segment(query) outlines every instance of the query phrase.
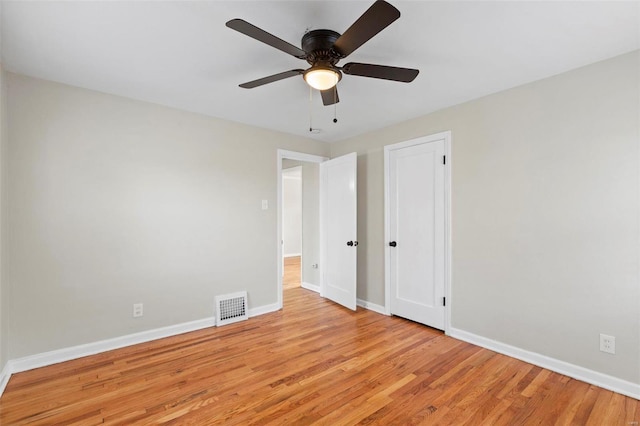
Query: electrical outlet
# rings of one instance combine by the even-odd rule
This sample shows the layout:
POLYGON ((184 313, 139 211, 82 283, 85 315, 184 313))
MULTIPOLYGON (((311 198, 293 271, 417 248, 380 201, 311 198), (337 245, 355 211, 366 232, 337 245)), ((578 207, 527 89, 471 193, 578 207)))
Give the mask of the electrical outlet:
POLYGON ((137 304, 133 304, 133 317, 142 317, 143 315, 143 304, 141 303, 135 303, 137 304))
POLYGON ((615 337, 610 335, 600 334, 600 351, 612 354, 615 354, 615 337))

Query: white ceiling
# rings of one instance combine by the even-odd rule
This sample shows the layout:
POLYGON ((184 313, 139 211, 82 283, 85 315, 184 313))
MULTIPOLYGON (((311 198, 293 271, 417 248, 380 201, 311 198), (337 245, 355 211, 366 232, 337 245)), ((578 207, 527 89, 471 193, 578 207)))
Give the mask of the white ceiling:
POLYGON ((338 85, 341 102, 337 106, 338 124, 332 123, 334 107, 323 107, 317 91, 309 104, 309 89, 300 76, 252 89, 239 89, 238 84, 286 70, 305 67, 306 63, 225 27, 225 21, 240 17, 297 46, 306 29, 328 28, 342 33, 368 8, 372 1, 148 1, 63 1, 3 1, 1 6, 2 63, 9 71, 168 106, 330 142, 340 140, 482 96, 559 73, 639 48, 640 3, 636 1, 620 2, 524 2, 390 1, 402 12, 402 17, 340 63, 353 61, 416 68, 421 72, 413 83, 407 84, 346 75, 338 85), (310 106, 314 127, 322 130, 318 134, 309 134, 310 106))

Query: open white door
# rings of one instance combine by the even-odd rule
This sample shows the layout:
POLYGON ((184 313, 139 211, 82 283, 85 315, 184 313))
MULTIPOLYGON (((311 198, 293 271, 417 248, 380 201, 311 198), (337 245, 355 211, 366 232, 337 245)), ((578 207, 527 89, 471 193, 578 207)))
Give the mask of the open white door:
POLYGON ((352 153, 324 162, 320 164, 321 216, 321 239, 322 295, 352 310, 356 310, 356 275, 357 253, 357 184, 356 177, 357 153, 352 153))

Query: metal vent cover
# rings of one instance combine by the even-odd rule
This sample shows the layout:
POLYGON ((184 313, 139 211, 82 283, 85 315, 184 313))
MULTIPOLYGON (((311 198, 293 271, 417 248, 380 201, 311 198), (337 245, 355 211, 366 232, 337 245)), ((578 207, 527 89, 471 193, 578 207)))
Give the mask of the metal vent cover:
POLYGON ((248 319, 247 306, 247 291, 242 291, 230 294, 217 296, 215 297, 216 309, 216 325, 220 326, 248 319))

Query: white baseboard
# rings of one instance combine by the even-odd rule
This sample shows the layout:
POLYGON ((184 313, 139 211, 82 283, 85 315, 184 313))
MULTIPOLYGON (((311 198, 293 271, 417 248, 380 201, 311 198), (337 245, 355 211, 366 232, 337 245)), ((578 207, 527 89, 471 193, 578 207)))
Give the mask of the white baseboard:
POLYGON ((357 305, 369 310, 379 313, 383 315, 387 315, 383 306, 366 301, 361 299, 357 299, 357 305))
POLYGON ((16 373, 54 364, 100 353, 111 350, 155 340, 180 334, 205 328, 215 326, 215 316, 203 319, 164 327, 104 340, 37 354, 11 360, 11 373, 16 373))
POLYGON ((573 378, 597 386, 640 400, 640 385, 618 378, 582 367, 563 361, 503 343, 465 331, 451 327, 449 334, 451 337, 524 361, 573 378))
POLYGON ((320 286, 317 285, 304 282, 302 282, 301 285, 302 288, 313 291, 317 293, 320 293, 320 286))
POLYGON ((253 308, 248 309, 248 315, 249 317, 253 317, 273 312, 277 311, 280 309, 277 303, 273 303, 275 304, 261 306, 253 308))
POLYGON ((8 361, 4 366, 1 373, 0 374, 0 396, 1 396, 5 389, 10 378, 12 373, 11 370, 11 361, 8 361))
MULTIPOLYGON (((50 365, 129 346, 185 333, 215 326, 215 316, 198 320, 169 326, 118 337, 62 349, 41 353, 7 361, 0 375, 0 396, 1 396, 12 374, 50 365)), ((249 317, 257 316, 278 310, 278 304, 272 304, 249 309, 249 317)))
POLYGON ((284 254, 283 256, 284 258, 295 257, 301 257, 301 253, 293 253, 291 254, 284 254))

